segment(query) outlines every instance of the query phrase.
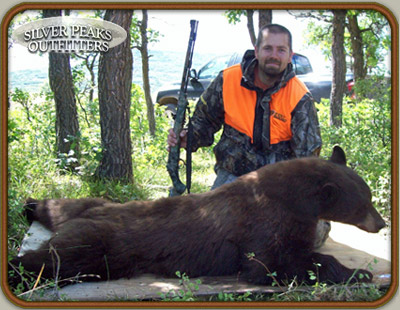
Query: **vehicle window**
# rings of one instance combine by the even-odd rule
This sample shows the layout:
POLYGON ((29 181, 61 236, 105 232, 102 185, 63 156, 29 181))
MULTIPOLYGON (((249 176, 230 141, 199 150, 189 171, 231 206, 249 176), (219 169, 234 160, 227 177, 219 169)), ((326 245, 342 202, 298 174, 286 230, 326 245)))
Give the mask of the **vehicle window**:
POLYGON ((236 64, 241 63, 244 53, 245 52, 241 53, 237 53, 235 52, 231 57, 229 60, 228 65, 228 66, 232 66, 236 64))
POLYGON ((217 57, 213 59, 201 68, 199 72, 199 79, 212 79, 216 77, 221 70, 225 69, 228 65, 229 59, 230 59, 230 55, 226 55, 228 56, 223 56, 217 57))
POLYGON ((312 68, 308 58, 305 57, 297 54, 296 53, 293 57, 293 63, 295 72, 299 75, 304 74, 306 74, 312 72, 312 68))

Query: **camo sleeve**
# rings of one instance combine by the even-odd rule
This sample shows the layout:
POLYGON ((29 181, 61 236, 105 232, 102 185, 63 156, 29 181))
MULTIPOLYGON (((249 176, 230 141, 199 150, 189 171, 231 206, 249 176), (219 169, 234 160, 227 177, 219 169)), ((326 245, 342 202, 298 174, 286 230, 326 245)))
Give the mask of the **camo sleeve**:
POLYGON ((214 143, 214 134, 221 129, 224 122, 224 111, 222 93, 223 78, 221 72, 213 81, 200 97, 197 103, 195 111, 192 118, 193 128, 193 135, 192 150, 196 151, 199 147, 210 146, 214 143))
POLYGON ((313 155, 318 156, 322 145, 320 130, 317 113, 311 94, 307 93, 300 101, 292 113, 292 121, 291 125, 292 131, 291 147, 296 157, 305 157, 313 155))

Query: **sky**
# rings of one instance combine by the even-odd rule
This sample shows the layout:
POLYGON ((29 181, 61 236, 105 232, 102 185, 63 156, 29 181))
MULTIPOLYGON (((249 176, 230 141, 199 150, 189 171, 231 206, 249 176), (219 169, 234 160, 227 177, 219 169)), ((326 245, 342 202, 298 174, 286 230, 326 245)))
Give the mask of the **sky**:
MULTIPOLYGON (((172 11, 168 10, 149 10, 149 27, 159 31, 163 35, 159 39, 158 43, 150 45, 150 49, 165 50, 176 50, 186 51, 188 38, 190 30, 190 19, 195 19, 199 21, 197 39, 195 45, 195 53, 202 53, 225 54, 252 48, 246 24, 247 22, 244 16, 241 22, 235 25, 230 25, 225 16, 223 16, 224 11, 210 10, 197 10, 193 11, 181 10, 172 11)), ((309 57, 315 71, 319 71, 330 64, 324 58, 321 53, 313 48, 305 47, 303 36, 303 32, 306 27, 306 21, 297 20, 284 10, 280 11, 273 11, 273 23, 278 23, 284 25, 292 32, 293 40, 293 48, 295 52, 303 54, 309 57)), ((47 65, 47 57, 41 57, 38 55, 29 53, 25 47, 15 44, 9 52, 9 70, 36 69, 47 65)), ((255 13, 254 19, 256 24, 258 21, 258 17, 255 13)), ((138 11, 139 19, 141 17, 138 11)))
MULTIPOLYGON (((181 48, 185 48, 187 44, 186 40, 182 40, 182 38, 188 38, 189 24, 190 19, 195 19, 199 20, 198 34, 196 44, 196 50, 203 52, 214 52, 218 51, 225 52, 230 52, 234 49, 252 48, 246 24, 247 20, 243 16, 241 22, 235 25, 229 24, 227 18, 223 15, 224 11, 199 11, 195 13, 188 11, 178 11, 168 14, 164 11, 153 11, 150 18, 150 26, 154 25, 158 29, 162 29, 162 33, 171 34, 165 36, 160 43, 163 47, 173 49, 175 45, 181 48)), ((307 24, 297 21, 284 10, 281 11, 274 11, 273 16, 273 23, 279 23, 287 27, 292 32, 294 40, 294 47, 302 45, 302 32, 305 28, 307 24)), ((257 12, 254 16, 255 23, 258 23, 257 12)))

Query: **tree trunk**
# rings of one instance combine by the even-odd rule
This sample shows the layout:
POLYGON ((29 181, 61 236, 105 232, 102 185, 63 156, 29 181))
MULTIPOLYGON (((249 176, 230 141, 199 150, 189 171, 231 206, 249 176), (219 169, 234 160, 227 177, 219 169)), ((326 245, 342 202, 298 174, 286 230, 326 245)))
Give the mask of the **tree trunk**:
MULTIPOLYGON (((76 101, 70 63, 70 56, 66 53, 61 53, 49 52, 49 81, 50 87, 53 93, 56 107, 56 151, 58 156, 61 154, 70 154, 71 149, 74 152, 73 157, 77 159, 79 158, 79 126, 76 101)), ((45 18, 52 17, 61 16, 61 10, 43 10, 43 15, 45 18)), ((72 169, 78 165, 78 161, 67 163, 67 168, 72 169)))
POLYGON ((259 10, 259 29, 260 29, 264 26, 272 23, 272 10, 259 10))
POLYGON ((94 92, 96 84, 96 75, 94 71, 94 69, 97 57, 99 57, 98 56, 97 52, 96 54, 90 55, 87 56, 85 62, 86 67, 88 70, 90 74, 90 82, 91 87, 89 91, 89 102, 93 102, 94 98, 94 92))
POLYGON ((149 125, 149 130, 151 135, 155 136, 156 125, 155 118, 154 107, 151 96, 149 76, 149 65, 148 44, 147 29, 148 21, 148 17, 147 10, 143 10, 143 15, 142 22, 140 26, 141 38, 141 45, 140 49, 142 61, 142 67, 143 85, 145 96, 146 103, 147 107, 147 117, 149 125))
POLYGON ((131 97, 132 75, 133 59, 130 47, 129 29, 131 24, 133 11, 129 10, 107 10, 104 19, 119 25, 127 31, 128 35, 127 39, 121 44, 111 49, 107 52, 101 54, 99 62, 99 76, 98 80, 99 94, 99 102, 102 150, 102 158, 96 173, 100 178, 115 179, 125 182, 133 182, 132 163, 132 150, 130 126, 130 113, 131 97))
POLYGON ((246 10, 247 20, 247 26, 249 33, 252 45, 255 46, 256 40, 256 36, 254 28, 253 16, 254 12, 253 10, 246 10))
MULTIPOLYGON (((247 22, 247 26, 251 41, 252 45, 255 46, 256 40, 257 39, 256 34, 254 27, 254 20, 253 16, 254 14, 254 10, 246 10, 247 22)), ((259 21, 258 25, 260 30, 264 25, 265 25, 273 23, 272 22, 272 10, 259 10, 259 21)))
POLYGON ((348 15, 347 18, 349 23, 348 26, 353 54, 354 63, 353 66, 353 72, 355 81, 363 80, 366 75, 366 68, 364 64, 363 42, 360 29, 358 24, 357 15, 348 15))
POLYGON ((332 47, 332 57, 333 77, 331 94, 330 99, 330 124, 336 127, 341 127, 342 123, 342 104, 346 86, 346 64, 344 48, 344 30, 345 26, 346 10, 333 10, 334 17, 333 18, 332 47))

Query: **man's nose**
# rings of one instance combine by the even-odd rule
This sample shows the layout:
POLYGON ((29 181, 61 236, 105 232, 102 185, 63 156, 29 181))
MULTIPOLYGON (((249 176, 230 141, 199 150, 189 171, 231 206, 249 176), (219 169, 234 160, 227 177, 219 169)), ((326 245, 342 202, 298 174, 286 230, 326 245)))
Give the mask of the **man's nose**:
POLYGON ((273 48, 272 50, 271 48, 270 57, 271 58, 279 59, 278 49, 273 48))

